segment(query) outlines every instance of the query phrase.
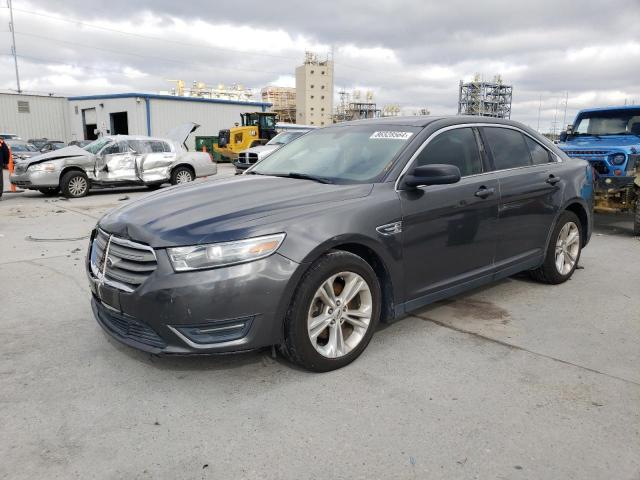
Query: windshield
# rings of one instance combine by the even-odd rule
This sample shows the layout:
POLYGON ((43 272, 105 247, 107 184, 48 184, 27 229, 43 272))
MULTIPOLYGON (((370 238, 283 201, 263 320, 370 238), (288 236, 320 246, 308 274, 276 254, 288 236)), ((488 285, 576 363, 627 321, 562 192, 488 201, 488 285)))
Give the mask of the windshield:
POLYGON ((104 146, 111 142, 111 140, 107 138, 100 138, 87 145, 81 148, 93 154, 97 154, 104 146))
POLYGON ((612 110, 592 112, 585 112, 579 115, 574 130, 574 135, 593 135, 597 136, 606 135, 640 135, 640 108, 638 109, 628 109, 612 110))
POLYGON ((340 126, 325 128, 308 133, 296 141, 279 149, 257 164, 250 172, 265 175, 288 175, 294 173, 322 177, 334 183, 374 183, 391 165, 395 157, 399 152, 420 129, 416 127, 380 125, 359 125, 357 126, 340 126))
POLYGON ((300 136, 307 132, 282 132, 277 135, 270 140, 266 145, 284 145, 289 143, 300 136))

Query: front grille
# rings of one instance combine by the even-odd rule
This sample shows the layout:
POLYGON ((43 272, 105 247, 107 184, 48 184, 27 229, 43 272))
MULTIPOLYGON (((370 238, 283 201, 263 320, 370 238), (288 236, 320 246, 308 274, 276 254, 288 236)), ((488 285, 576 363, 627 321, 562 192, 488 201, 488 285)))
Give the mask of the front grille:
POLYGON ((610 152, 603 150, 565 150, 565 153, 570 156, 577 156, 575 157, 583 156, 606 155, 610 152))
POLYGON ((600 160, 596 161, 590 161, 591 166, 593 167, 596 172, 602 175, 608 175, 610 172, 608 165, 604 161, 600 160))
POLYGON ((97 310, 98 317, 104 326, 120 337, 128 338, 144 344, 160 348, 166 347, 164 340, 152 329, 145 324, 134 319, 108 310, 104 307, 100 305, 97 310))
POLYGON ((122 290, 130 292, 134 290, 144 282, 157 268, 157 262, 155 254, 151 247, 114 236, 99 229, 93 241, 91 255, 91 268, 94 275, 98 278, 102 278, 107 283, 122 290))
POLYGON ((257 153, 249 152, 243 152, 239 154, 238 162, 248 164, 253 164, 257 162, 258 160, 258 155, 257 153))

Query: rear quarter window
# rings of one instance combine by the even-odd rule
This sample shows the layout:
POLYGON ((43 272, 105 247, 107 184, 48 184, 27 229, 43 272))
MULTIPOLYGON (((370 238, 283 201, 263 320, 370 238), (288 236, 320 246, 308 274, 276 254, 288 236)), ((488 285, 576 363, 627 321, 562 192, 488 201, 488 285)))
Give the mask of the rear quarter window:
POLYGON ((524 137, 520 132, 511 129, 494 127, 486 127, 482 130, 489 145, 493 158, 495 169, 500 170, 522 167, 531 165, 531 156, 526 142, 524 137))
POLYGON ((543 164, 548 163, 553 160, 548 150, 534 140, 530 138, 525 136, 525 140, 530 151, 532 162, 535 165, 543 164))

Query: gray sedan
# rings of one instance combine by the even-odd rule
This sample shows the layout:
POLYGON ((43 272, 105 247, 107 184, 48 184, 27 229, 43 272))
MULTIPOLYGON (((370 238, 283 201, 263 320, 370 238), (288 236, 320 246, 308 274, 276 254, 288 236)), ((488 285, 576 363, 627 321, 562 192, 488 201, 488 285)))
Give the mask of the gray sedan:
POLYGON ((538 281, 558 285, 571 277, 591 234, 591 171, 586 161, 571 159, 548 140, 518 122, 477 117, 398 117, 349 122, 315 130, 271 154, 239 177, 173 190, 170 195, 152 195, 106 214, 92 234, 87 266, 95 318, 109 334, 128 345, 154 353, 168 354, 221 353, 278 345, 288 358, 310 370, 325 371, 345 366, 363 352, 381 320, 389 322, 430 303, 526 270, 538 281))

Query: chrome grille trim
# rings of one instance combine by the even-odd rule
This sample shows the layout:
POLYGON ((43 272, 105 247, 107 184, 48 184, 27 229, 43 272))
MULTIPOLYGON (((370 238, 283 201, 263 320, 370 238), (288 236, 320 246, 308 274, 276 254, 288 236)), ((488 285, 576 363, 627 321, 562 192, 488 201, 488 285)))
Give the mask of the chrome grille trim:
POLYGON ((99 229, 93 239, 90 266, 94 276, 108 285, 126 292, 132 292, 144 282, 157 268, 157 259, 154 250, 149 246, 118 237, 99 229))

